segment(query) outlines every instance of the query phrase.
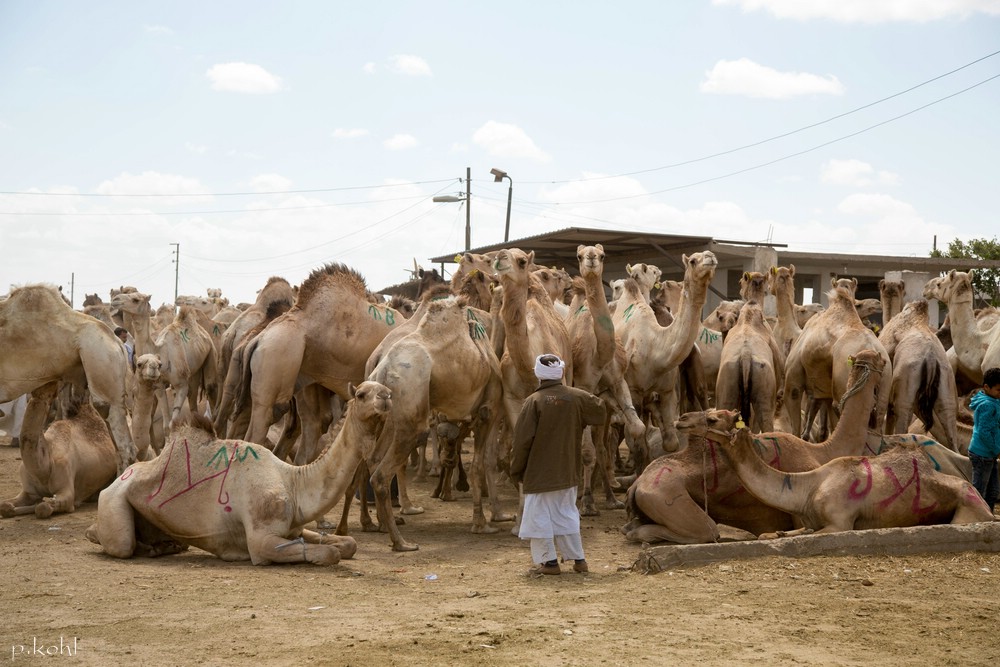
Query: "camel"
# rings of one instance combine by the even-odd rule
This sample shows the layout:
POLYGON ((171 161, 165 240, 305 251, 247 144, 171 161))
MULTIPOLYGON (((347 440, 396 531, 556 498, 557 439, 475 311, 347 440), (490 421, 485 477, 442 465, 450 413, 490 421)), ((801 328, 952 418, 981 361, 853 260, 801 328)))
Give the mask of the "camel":
MULTIPOLYGON (((487 337, 470 325, 465 304, 456 298, 430 302, 415 329, 398 340, 386 350, 368 376, 369 380, 385 384, 396 396, 386 428, 372 453, 366 457, 376 498, 377 513, 381 526, 388 531, 395 551, 411 551, 419 548, 402 537, 393 517, 390 500, 390 481, 405 463, 421 434, 427 430, 432 411, 452 422, 459 422, 472 415, 476 441, 472 473, 473 511, 473 533, 494 533, 499 530, 487 522, 482 507, 481 478, 485 478, 495 521, 508 521, 514 518, 501 512, 495 481, 496 447, 502 415, 502 389, 499 363, 487 337)), ((344 511, 345 517, 350 504, 346 501, 344 511)))
POLYGON ((146 354, 157 354, 161 360, 160 374, 174 392, 173 406, 162 404, 160 408, 164 424, 172 427, 186 402, 191 412, 196 412, 200 389, 204 389, 210 404, 214 403, 217 390, 217 369, 215 347, 210 336, 198 322, 198 316, 190 306, 182 306, 174 320, 153 339, 151 333, 150 310, 150 296, 139 292, 116 294, 111 302, 125 314, 127 327, 135 336, 137 357, 146 354))
POLYGON ((761 539, 811 533, 832 533, 853 530, 938 524, 942 523, 961 524, 994 521, 993 514, 971 483, 936 471, 917 445, 901 444, 876 457, 840 457, 807 472, 788 472, 775 469, 759 457, 753 449, 753 439, 748 429, 739 427, 730 437, 718 437, 746 490, 770 506, 794 515, 803 525, 800 529, 761 535, 761 539))
MULTIPOLYGON (((629 442, 643 436, 645 425, 639 418, 624 376, 626 364, 625 350, 615 333, 603 283, 605 253, 602 244, 591 246, 578 245, 577 254, 580 276, 573 284, 582 288, 584 299, 576 297, 571 305, 568 326, 573 352, 574 385, 596 395, 606 390, 615 397, 608 402, 624 419, 629 442)), ((605 488, 607 507, 617 509, 625 507, 613 495, 613 449, 619 444, 608 440, 608 424, 590 429, 590 439, 584 438, 583 515, 596 515, 592 490, 592 475, 595 464, 599 466, 605 488), (595 451, 588 451, 591 445, 595 451)))
POLYGON ((570 314, 569 306, 564 301, 565 295, 571 286, 571 278, 565 270, 554 268, 541 268, 534 271, 534 275, 538 278, 546 292, 552 300, 557 313, 564 319, 568 318, 570 314))
MULTIPOLYGON (((728 332, 723 347, 715 394, 716 407, 720 409, 738 409, 750 423, 753 432, 774 431, 774 420, 778 395, 778 385, 784 378, 784 358, 765 320, 761 303, 754 300, 749 300, 742 308, 736 325, 728 332)), ((751 291, 761 287, 753 286, 747 290, 747 296, 756 297, 751 291)))
MULTIPOLYGON (((677 412, 676 377, 670 374, 689 354, 701 330, 701 310, 706 300, 708 287, 714 275, 718 262, 712 251, 703 251, 690 256, 682 255, 682 262, 685 267, 684 288, 680 304, 673 323, 668 327, 661 327, 635 278, 626 279, 625 292, 619 302, 613 318, 614 330, 621 336, 628 360, 626 379, 632 393, 634 405, 644 405, 654 392, 659 394, 658 417, 665 451, 677 451, 679 443, 673 424, 677 412)), ((647 462, 646 452, 639 446, 635 472, 640 472, 647 462)))
POLYGON ((794 310, 795 318, 800 328, 804 328, 807 322, 815 316, 824 312, 826 308, 821 303, 809 303, 807 304, 796 304, 794 310))
POLYGON ((771 331, 783 357, 787 357, 794 343, 801 334, 802 330, 795 316, 795 290, 794 286, 795 266, 791 264, 787 267, 772 267, 769 273, 769 290, 775 296, 777 316, 776 324, 771 331))
POLYGON ((198 415, 172 432, 162 454, 152 461, 135 463, 99 495, 97 522, 87 530, 87 538, 116 558, 173 553, 192 545, 228 561, 250 560, 254 565, 305 562, 328 566, 355 555, 356 545, 354 538, 320 534, 302 527, 331 509, 342 497, 361 459, 373 449, 392 404, 391 391, 376 382, 363 382, 356 388, 350 384, 345 424, 322 456, 307 466, 293 466, 280 461, 264 448, 244 441, 217 440, 208 419, 198 415))
MULTIPOLYGON (((887 409, 891 383, 891 362, 884 348, 873 332, 863 325, 855 307, 856 279, 841 279, 831 278, 830 305, 824 312, 810 320, 791 349, 786 360, 783 397, 787 422, 793 433, 806 435, 811 428, 812 416, 802 425, 801 406, 804 394, 815 406, 821 402, 830 403, 833 397, 844 393, 850 368, 846 362, 850 356, 864 349, 875 349, 882 357, 888 372, 882 374, 874 425, 881 429, 887 409)), ((830 409, 830 423, 835 425, 837 416, 836 409, 830 409)))
POLYGON ((711 392, 710 402, 714 405, 714 398, 725 335, 736 325, 743 301, 721 301, 717 306, 707 317, 702 320, 702 328, 696 340, 696 346, 701 354, 701 360, 707 389, 711 392))
MULTIPOLYGON (((501 364, 506 423, 512 425, 516 423, 524 399, 538 387, 538 381, 534 374, 534 360, 539 355, 549 353, 558 355, 565 362, 564 381, 568 386, 574 382, 572 349, 565 323, 555 310, 552 301, 531 269, 534 263, 534 253, 513 248, 500 250, 494 258, 493 268, 499 278, 503 293, 500 314, 504 329, 505 343, 501 364)), ((502 459, 507 456, 505 444, 502 459)))
POLYGON ((468 252, 456 256, 455 260, 458 265, 450 280, 451 293, 457 294, 461 291, 461 287, 467 276, 477 271, 489 277, 493 274, 492 262, 494 257, 494 253, 482 254, 468 252))
POLYGON ((0 300, 0 384, 0 403, 17 398, 58 379, 86 386, 97 401, 109 405, 108 422, 117 448, 119 471, 123 470, 136 459, 136 451, 126 418, 126 394, 127 358, 125 349, 109 327, 87 315, 73 311, 54 286, 37 284, 13 288, 7 297, 0 300))
MULTIPOLYGON (((396 326, 404 320, 400 314, 385 305, 369 302, 364 277, 342 264, 329 264, 314 271, 300 286, 295 303, 291 309, 277 318, 247 344, 242 363, 240 391, 234 412, 237 416, 248 404, 250 411, 249 424, 244 440, 259 444, 265 443, 274 405, 289 402, 297 388, 316 383, 348 400, 348 384, 362 382, 366 361, 379 342, 396 326)), ((321 435, 317 432, 309 435, 311 443, 321 435)))
POLYGON ((678 311, 681 296, 683 292, 683 283, 680 281, 668 280, 658 281, 659 291, 659 298, 672 315, 678 311))
POLYGON ((935 433, 943 433, 942 442, 960 452, 957 425, 957 407, 958 397, 955 379, 944 348, 929 326, 927 301, 922 299, 907 303, 902 309, 882 330, 879 337, 891 359, 893 372, 890 398, 885 427, 886 433, 902 433, 907 432, 914 412, 928 429, 935 433))
POLYGON ((20 472, 22 491, 17 497, 0 503, 0 516, 9 517, 33 513, 38 518, 46 518, 55 513, 70 513, 110 483, 117 471, 117 455, 115 446, 107 426, 89 400, 82 400, 70 406, 68 419, 56 421, 43 431, 50 405, 58 389, 58 382, 50 382, 32 393, 25 414, 20 442, 21 463, 20 472))
POLYGON ((879 281, 880 298, 882 314, 882 324, 883 328, 902 310, 905 299, 905 284, 901 281, 890 281, 883 279, 879 281))
POLYGON ((949 355, 954 372, 968 378, 974 386, 981 386, 982 382, 984 357, 997 326, 984 330, 978 325, 973 308, 974 291, 972 285, 973 271, 963 272, 953 270, 944 276, 932 279, 925 284, 922 296, 927 299, 934 298, 947 306, 953 342, 949 355))
POLYGON ((137 460, 147 460, 150 448, 156 455, 162 450, 165 440, 164 428, 168 424, 162 420, 163 410, 159 411, 161 419, 157 419, 157 405, 168 405, 166 390, 167 383, 161 376, 161 361, 158 355, 146 353, 136 358, 136 368, 133 378, 132 394, 133 398, 132 429, 137 449, 137 460))
MULTIPOLYGON (((634 265, 626 264, 626 272, 637 284, 645 302, 650 303, 650 293, 653 288, 660 289, 662 286, 660 280, 663 272, 656 265, 642 263, 634 265)), ((676 309, 670 311, 675 315, 679 308, 679 304, 676 309)))
MULTIPOLYGON (((689 448, 652 462, 629 490, 626 503, 631 521, 622 528, 629 540, 641 542, 668 541, 680 543, 697 543, 717 541, 721 535, 717 522, 756 534, 791 529, 791 514, 770 510, 743 490, 729 460, 707 436, 709 430, 727 433, 739 418, 734 411, 711 410, 684 414, 676 424, 678 431, 687 432, 689 448)), ((928 437, 913 435, 878 435, 867 430, 867 420, 875 405, 875 391, 884 368, 881 358, 874 350, 861 351, 852 360, 849 388, 842 401, 842 417, 830 437, 817 445, 781 431, 758 434, 752 438, 761 460, 782 471, 799 472, 811 470, 840 456, 874 455, 903 443, 918 444, 934 468, 967 480, 972 476, 969 460, 928 437)))

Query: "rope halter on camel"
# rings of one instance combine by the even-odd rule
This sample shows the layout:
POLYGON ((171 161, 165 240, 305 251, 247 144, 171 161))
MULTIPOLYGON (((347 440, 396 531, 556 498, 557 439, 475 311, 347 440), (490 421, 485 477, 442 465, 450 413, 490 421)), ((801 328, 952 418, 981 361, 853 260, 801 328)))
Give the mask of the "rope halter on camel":
POLYGON ((847 400, 862 390, 867 383, 871 373, 873 372, 881 374, 883 369, 876 368, 869 362, 848 360, 851 365, 862 368, 858 381, 846 390, 838 405, 839 410, 842 412, 845 404, 847 400))

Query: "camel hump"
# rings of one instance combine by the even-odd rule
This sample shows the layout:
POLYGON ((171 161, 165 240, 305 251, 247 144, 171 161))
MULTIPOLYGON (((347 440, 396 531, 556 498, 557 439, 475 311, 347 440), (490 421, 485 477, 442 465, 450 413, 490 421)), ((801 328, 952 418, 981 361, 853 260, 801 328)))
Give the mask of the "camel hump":
POLYGON ((207 417, 200 413, 191 413, 189 416, 183 417, 178 421, 178 427, 185 426, 201 431, 215 438, 216 432, 213 423, 207 417))

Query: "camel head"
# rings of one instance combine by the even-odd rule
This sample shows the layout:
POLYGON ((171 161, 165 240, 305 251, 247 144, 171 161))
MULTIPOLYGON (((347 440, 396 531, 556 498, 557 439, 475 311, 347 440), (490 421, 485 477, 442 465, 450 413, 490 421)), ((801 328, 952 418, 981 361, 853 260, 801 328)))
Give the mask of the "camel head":
POLYGON ((112 296, 111 301, 111 306, 121 311, 127 312, 133 315, 141 315, 148 316, 150 312, 150 295, 144 294, 137 292, 120 292, 112 296))
POLYGON ((847 293, 852 301, 854 300, 857 288, 857 278, 838 278, 835 276, 831 276, 831 287, 834 292, 843 293, 847 293))
POLYGON ((617 301, 621 297, 624 292, 624 279, 617 279, 610 282, 610 285, 612 293, 612 300, 617 301))
POLYGON ((362 421, 368 421, 373 419, 384 420, 392 409, 391 390, 383 384, 373 381, 365 381, 358 385, 350 384, 348 389, 351 397, 353 414, 362 421))
POLYGON ((890 299, 895 298, 902 299, 905 295, 905 284, 901 281, 887 281, 884 279, 880 279, 879 284, 880 296, 885 299, 890 299))
POLYGON ((542 268, 533 272, 534 276, 538 278, 547 293, 554 302, 564 302, 565 293, 571 286, 571 279, 566 271, 559 269, 542 268))
POLYGON ((931 279, 925 284, 922 291, 922 295, 924 299, 936 299, 943 302, 943 292, 941 286, 943 279, 941 276, 931 279))
POLYGON ((514 281, 526 284, 528 275, 534 262, 534 251, 526 253, 522 250, 516 248, 500 250, 493 261, 493 269, 502 282, 514 281))
POLYGON ((649 292, 652 288, 660 286, 660 279, 662 275, 662 271, 655 265, 642 263, 636 265, 626 264, 626 271, 629 277, 636 281, 642 291, 649 292))
POLYGON ((578 245, 577 252, 577 256, 580 274, 585 277, 592 276, 600 277, 603 273, 605 254, 602 244, 598 244, 593 246, 578 245))
POLYGON ((690 280, 700 283, 707 280, 711 280, 719 263, 713 252, 707 250, 695 253, 689 256, 685 254, 682 255, 682 262, 685 267, 685 284, 690 280))
POLYGON ((136 359, 136 374, 139 379, 146 382, 155 382, 159 380, 161 375, 161 360, 159 355, 147 353, 140 356, 136 359))
POLYGON ((722 333, 725 333, 732 329, 736 324, 744 302, 739 300, 735 301, 722 301, 703 322, 705 326, 712 328, 722 333))
POLYGON ((396 294, 392 296, 389 300, 387 305, 391 308, 399 312, 405 319, 409 319, 416 311, 417 303, 405 296, 396 294))
POLYGON ((753 271, 755 272, 744 272, 740 280, 740 294, 743 299, 748 302, 763 303, 763 298, 767 290, 767 278, 764 273, 753 271))
POLYGON ((947 275, 937 280, 940 280, 939 286, 940 296, 935 298, 944 301, 947 305, 972 302, 973 298, 972 278, 973 274, 972 269, 968 272, 963 272, 951 270, 947 275))
POLYGON ((675 422, 675 428, 679 431, 691 435, 704 437, 709 430, 714 430, 722 432, 730 432, 741 418, 739 412, 730 410, 714 410, 688 412, 683 414, 675 422))
POLYGON ((855 306, 859 316, 863 319, 875 313, 878 313, 882 311, 881 301, 877 299, 869 298, 868 299, 856 300, 855 302, 855 306))
POLYGON ((798 305, 797 303, 794 307, 794 311, 797 323, 801 329, 807 322, 813 317, 823 312, 826 309, 821 305, 823 304, 813 303, 798 305))
POLYGON ((779 290, 779 287, 787 293, 794 294, 793 286, 794 284, 795 268, 792 263, 787 267, 774 267, 773 265, 768 273, 768 284, 770 293, 776 296, 779 290))
POLYGON ((207 295, 209 299, 222 299, 222 288, 207 288, 207 295))

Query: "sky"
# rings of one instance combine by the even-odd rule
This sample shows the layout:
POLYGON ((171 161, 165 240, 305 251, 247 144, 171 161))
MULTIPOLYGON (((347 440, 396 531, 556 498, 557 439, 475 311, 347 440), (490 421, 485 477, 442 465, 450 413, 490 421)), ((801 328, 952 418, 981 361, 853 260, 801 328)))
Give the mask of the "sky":
POLYGON ((219 287, 232 303, 250 301, 272 275, 297 284, 326 263, 341 262, 359 271, 373 291, 409 279, 415 262, 430 269, 429 258, 465 250, 466 205, 470 207, 472 248, 503 242, 508 190, 512 193, 509 240, 571 227, 714 236, 718 239, 785 244, 792 250, 926 257, 934 243, 996 237, 1000 207, 1000 0, 728 0, 435 2, 197 2, 0 0, 0 288, 41 282, 59 285, 79 309, 84 295, 132 284, 158 304, 219 287), (461 195, 463 202, 434 203, 437 195, 461 195), (466 168, 471 169, 471 199, 464 202, 466 168), (493 167, 510 175, 495 183, 493 167))

